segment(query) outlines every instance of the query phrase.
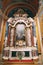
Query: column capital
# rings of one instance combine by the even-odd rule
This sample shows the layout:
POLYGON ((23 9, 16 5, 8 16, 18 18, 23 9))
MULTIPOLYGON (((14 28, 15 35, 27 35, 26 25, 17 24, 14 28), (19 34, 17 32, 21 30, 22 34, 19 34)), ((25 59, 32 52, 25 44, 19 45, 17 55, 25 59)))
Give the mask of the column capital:
POLYGON ((5 22, 8 18, 2 11, 0 8, 0 17, 1 15, 3 20, 4 18, 5 22))

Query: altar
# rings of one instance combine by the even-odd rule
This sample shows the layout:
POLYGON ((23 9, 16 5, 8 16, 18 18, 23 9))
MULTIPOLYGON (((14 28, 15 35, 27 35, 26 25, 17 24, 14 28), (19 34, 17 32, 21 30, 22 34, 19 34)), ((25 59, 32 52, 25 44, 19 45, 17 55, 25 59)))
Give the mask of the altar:
POLYGON ((18 13, 20 14, 16 14, 15 12, 14 17, 15 18, 10 17, 7 21, 6 24, 6 29, 4 41, 3 46, 3 52, 2 59, 5 60, 15 60, 13 61, 17 60, 15 61, 20 60, 27 60, 28 61, 33 59, 34 61, 34 59, 37 60, 38 58, 38 49, 37 45, 38 41, 37 43, 36 31, 36 27, 35 29, 36 24, 34 20, 35 19, 30 18, 32 17, 26 17, 28 16, 27 13, 24 14, 19 13, 22 11, 22 9, 21 9, 16 12, 20 12, 18 13))

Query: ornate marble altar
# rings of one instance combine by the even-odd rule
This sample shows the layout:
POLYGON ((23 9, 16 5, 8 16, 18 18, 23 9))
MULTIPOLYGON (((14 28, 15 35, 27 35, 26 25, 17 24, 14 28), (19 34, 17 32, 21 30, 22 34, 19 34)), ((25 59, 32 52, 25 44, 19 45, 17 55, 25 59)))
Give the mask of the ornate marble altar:
POLYGON ((35 21, 30 17, 28 18, 26 13, 24 14, 14 14, 14 18, 12 18, 12 17, 8 19, 6 25, 6 29, 5 38, 3 46, 3 57, 1 57, 5 60, 27 60, 38 59, 37 44, 36 46, 37 42, 36 34, 35 27, 35 21))

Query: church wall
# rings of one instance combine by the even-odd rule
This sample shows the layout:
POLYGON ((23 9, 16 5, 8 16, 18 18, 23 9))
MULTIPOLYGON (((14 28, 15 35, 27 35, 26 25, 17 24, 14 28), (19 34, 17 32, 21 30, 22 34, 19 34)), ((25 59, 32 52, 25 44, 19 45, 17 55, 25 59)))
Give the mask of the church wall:
MULTIPOLYGON (((41 17, 40 15, 40 24, 41 34, 42 44, 42 48, 43 48, 43 13, 41 17)), ((42 49, 42 53, 43 53, 43 49, 42 49)))
POLYGON ((4 40, 5 33, 6 25, 6 21, 4 19, 3 21, 2 25, 3 23, 2 31, 1 36, 2 34, 1 38, 0 43, 0 53, 2 53, 3 44, 4 40))
POLYGON ((43 39, 43 14, 40 18, 40 25, 41 31, 42 41, 43 39))
POLYGON ((39 21, 38 17, 34 17, 36 18, 34 19, 36 23, 36 33, 38 45, 38 53, 41 53, 41 39, 40 34, 41 32, 39 27, 40 25, 39 26, 39 21))

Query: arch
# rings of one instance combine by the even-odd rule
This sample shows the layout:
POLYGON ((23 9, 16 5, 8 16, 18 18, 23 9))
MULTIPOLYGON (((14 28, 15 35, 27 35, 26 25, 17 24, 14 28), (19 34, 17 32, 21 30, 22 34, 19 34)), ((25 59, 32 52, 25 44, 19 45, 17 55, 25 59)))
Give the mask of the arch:
POLYGON ((19 22, 21 24, 22 23, 26 25, 27 28, 28 24, 23 20, 17 20, 14 25, 14 28, 19 22))
POLYGON ((13 9, 18 7, 22 7, 23 9, 23 7, 28 8, 31 12, 32 10, 33 15, 37 14, 36 13, 35 7, 34 9, 33 6, 29 4, 25 3, 18 3, 14 4, 14 3, 10 5, 9 5, 4 12, 4 15, 5 13, 8 17, 9 12, 13 9))

